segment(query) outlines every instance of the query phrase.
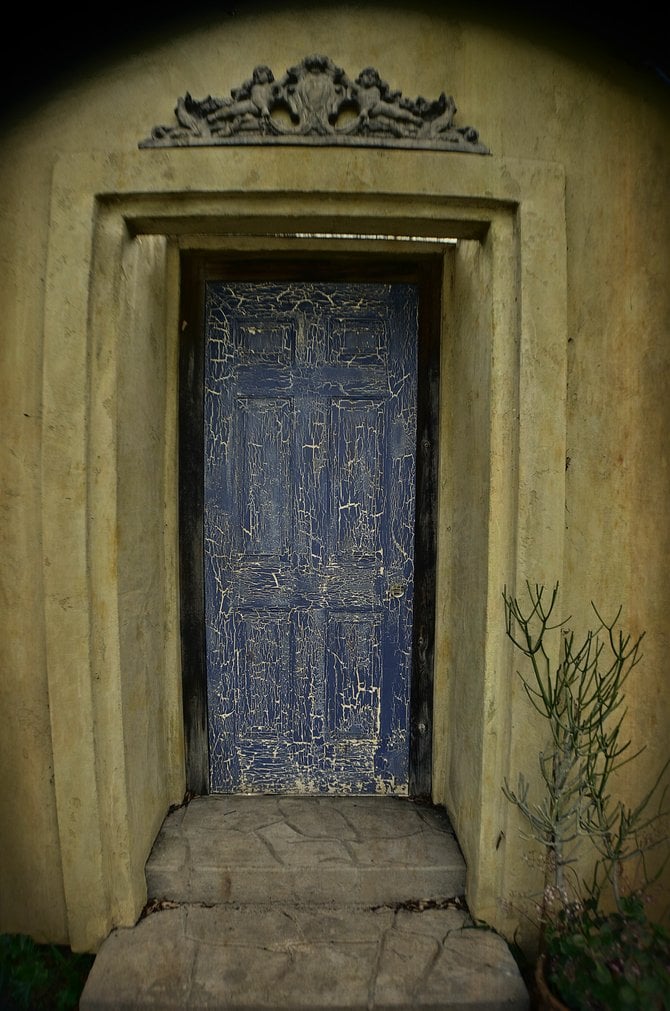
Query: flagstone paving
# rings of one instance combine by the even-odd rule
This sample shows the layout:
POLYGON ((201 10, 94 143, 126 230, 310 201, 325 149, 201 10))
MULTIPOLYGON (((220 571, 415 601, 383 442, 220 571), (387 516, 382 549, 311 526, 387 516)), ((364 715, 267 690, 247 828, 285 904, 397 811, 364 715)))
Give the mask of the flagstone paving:
POLYGON ((465 864, 444 811, 398 797, 259 797, 215 796, 197 798, 168 815, 146 866, 149 903, 137 926, 114 930, 100 949, 81 998, 81 1010, 145 1008, 298 1009, 404 1009, 529 1009, 528 993, 504 938, 473 923, 465 904, 465 864))

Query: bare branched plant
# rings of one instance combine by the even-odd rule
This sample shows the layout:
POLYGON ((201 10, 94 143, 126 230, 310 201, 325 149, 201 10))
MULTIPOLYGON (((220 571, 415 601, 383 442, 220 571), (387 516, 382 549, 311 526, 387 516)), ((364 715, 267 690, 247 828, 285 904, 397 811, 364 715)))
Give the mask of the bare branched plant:
POLYGON ((630 882, 643 882, 634 888, 648 888, 664 869, 662 864, 652 873, 647 863, 649 851, 669 842, 664 822, 668 814, 663 783, 670 761, 666 762, 652 786, 635 805, 629 806, 612 795, 614 774, 644 750, 631 751, 631 740, 625 738, 623 727, 626 715, 625 688, 629 676, 640 660, 643 634, 635 638, 618 629, 621 607, 611 622, 604 619, 593 604, 595 627, 578 640, 566 620, 552 620, 559 589, 558 582, 549 594, 543 585, 526 583, 528 600, 522 605, 517 598, 503 591, 507 636, 529 662, 529 672, 517 672, 530 702, 548 725, 549 746, 538 755, 543 799, 533 802, 528 779, 521 773, 515 789, 505 780, 503 792, 524 816, 528 827, 527 835, 545 847, 547 859, 545 898, 566 906, 585 893, 591 903, 599 904, 605 888, 609 888, 618 912, 630 893, 630 882), (593 878, 580 884, 577 866, 582 857, 593 858, 593 878))

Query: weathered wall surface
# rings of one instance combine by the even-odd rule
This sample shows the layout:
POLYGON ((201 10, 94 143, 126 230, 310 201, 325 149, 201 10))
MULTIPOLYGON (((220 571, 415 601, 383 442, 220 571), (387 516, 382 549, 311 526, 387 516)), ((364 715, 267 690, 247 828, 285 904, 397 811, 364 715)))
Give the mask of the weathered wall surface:
MULTIPOLYGON (((670 94, 624 68, 579 50, 415 5, 413 11, 371 3, 330 10, 306 6, 232 18, 124 58, 39 103, 5 135, 0 165, 3 270, 0 275, 1 346, 2 615, 0 698, 4 721, 0 744, 2 781, 0 928, 60 942, 72 937, 73 866, 65 892, 62 847, 75 848, 61 833, 83 799, 64 780, 54 786, 52 739, 63 754, 68 721, 50 707, 46 669, 48 648, 79 657, 81 644, 71 639, 80 599, 65 586, 60 602, 51 595, 49 606, 63 608, 63 635, 56 644, 45 642, 44 587, 51 561, 41 534, 50 517, 68 509, 68 474, 63 474, 59 502, 45 501, 42 491, 46 433, 42 430, 44 306, 52 172, 62 154, 132 152, 155 124, 170 121, 177 96, 223 95, 247 78, 256 62, 268 63, 278 74, 310 52, 324 52, 351 74, 374 64, 390 84, 411 95, 455 94, 459 124, 474 124, 496 157, 557 163, 565 167, 569 323, 564 567, 561 573, 564 610, 580 618, 593 598, 608 614, 623 604, 623 621, 633 633, 647 629, 643 662, 629 686, 630 727, 637 744, 648 746, 623 788, 633 791, 664 759, 670 717, 666 649, 670 635, 668 427, 670 348, 670 203, 666 197, 670 153, 670 94), (71 809, 59 829, 58 804, 71 809)), ((124 748, 110 759, 112 768, 88 770, 101 787, 118 774, 132 800, 122 854, 95 853, 99 845, 83 817, 78 844, 113 890, 111 867, 135 875, 168 803, 180 799, 180 737, 174 659, 160 645, 175 638, 176 618, 172 604, 174 562, 155 547, 156 572, 132 572, 133 543, 144 535, 139 519, 108 558, 88 558, 86 565, 119 564, 125 575, 116 600, 98 601, 97 619, 104 624, 113 605, 121 615, 119 641, 109 643, 117 668, 125 670, 121 710, 98 708, 87 733, 104 735, 115 720, 124 724, 124 748), (173 756, 171 769, 163 768, 143 730, 146 710, 159 707, 165 716, 162 749, 173 756)), ((134 426, 172 447, 169 414, 172 358, 158 353, 162 307, 153 304, 151 272, 146 265, 164 254, 152 245, 141 269, 131 259, 124 267, 124 298, 129 298, 128 274, 140 269, 138 286, 146 302, 140 359, 131 365, 132 334, 119 363, 99 362, 93 374, 105 379, 107 367, 125 371, 124 387, 135 392, 134 413, 126 418, 95 482, 100 502, 115 482, 114 453, 129 460, 134 426), (141 369, 153 370, 152 396, 142 404, 141 369)), ((116 494, 130 512, 161 509, 174 521, 173 476, 169 459, 119 472, 116 494)), ((106 405, 99 389, 74 389, 59 438, 79 437, 75 415, 124 409, 129 405, 106 405)), ((445 750, 436 796, 447 803, 467 793, 467 769, 459 768, 457 748, 445 750)), ((258 177, 272 178, 273 154, 267 149, 258 152, 258 177)), ((73 693, 72 733, 90 701, 73 693)), ((476 473, 457 480, 464 494, 476 493, 476 473)), ((102 798, 101 807, 112 821, 118 814, 113 795, 102 798)), ((517 761, 533 759, 514 746, 508 772, 514 775, 517 761)), ((474 737, 482 736, 485 714, 473 711, 474 737)), ((462 685, 452 685, 452 698, 470 697, 462 685)), ((520 702, 514 711, 520 729, 526 716, 520 702)), ((485 560, 476 553, 475 587, 485 560)), ((294 177, 301 180, 300 152, 296 150, 294 177)), ((449 733, 448 704, 440 714, 449 733)), ((46 321, 53 335, 60 321, 46 321)), ((346 151, 334 158, 346 167, 346 151)), ((93 661, 110 665, 109 654, 93 661)))

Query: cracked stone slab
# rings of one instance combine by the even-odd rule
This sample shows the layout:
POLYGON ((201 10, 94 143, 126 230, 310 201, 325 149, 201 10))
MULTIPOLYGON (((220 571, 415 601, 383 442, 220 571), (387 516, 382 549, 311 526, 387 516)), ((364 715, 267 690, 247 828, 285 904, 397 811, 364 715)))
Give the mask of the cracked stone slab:
POLYGON ((284 866, 319 866, 325 863, 337 863, 350 865, 355 862, 346 842, 339 838, 306 835, 287 822, 279 822, 259 830, 257 834, 265 840, 268 847, 279 863, 284 866))
POLYGON ((134 1008, 217 1008, 244 1011, 252 1009, 360 1009, 364 1011, 447 1008, 451 1011, 527 1011, 530 1003, 520 973, 504 939, 492 931, 475 928, 467 912, 453 908, 417 910, 252 906, 203 907, 186 905, 150 914, 134 928, 114 930, 102 946, 87 981, 80 1003, 81 1011, 124 1010, 134 1008))
POLYGON ((445 813, 439 809, 394 797, 329 797, 299 798, 268 796, 213 796, 197 799, 167 816, 146 867, 149 898, 186 902, 341 902, 371 905, 406 901, 412 899, 442 899, 463 894, 465 885, 465 864, 445 813))

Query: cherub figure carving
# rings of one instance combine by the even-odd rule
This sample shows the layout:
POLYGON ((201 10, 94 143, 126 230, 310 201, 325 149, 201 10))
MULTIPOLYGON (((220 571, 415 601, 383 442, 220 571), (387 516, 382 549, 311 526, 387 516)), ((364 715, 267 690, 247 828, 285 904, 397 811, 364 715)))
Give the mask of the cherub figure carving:
POLYGON ((260 64, 253 71, 251 79, 245 82, 239 87, 231 91, 232 99, 225 99, 221 107, 210 113, 207 117, 208 122, 214 126, 221 122, 230 122, 233 129, 239 128, 244 121, 251 122, 259 120, 269 121, 275 91, 274 76, 270 68, 260 64))
POLYGON ((417 128, 423 125, 422 119, 400 103, 401 92, 392 92, 386 82, 382 80, 378 72, 373 67, 363 69, 355 81, 355 86, 353 90, 353 96, 358 103, 360 119, 365 122, 377 118, 382 118, 394 124, 398 123, 417 128))

